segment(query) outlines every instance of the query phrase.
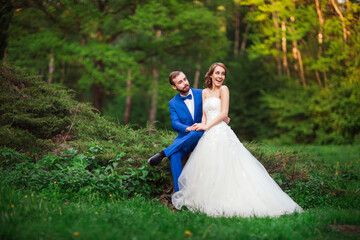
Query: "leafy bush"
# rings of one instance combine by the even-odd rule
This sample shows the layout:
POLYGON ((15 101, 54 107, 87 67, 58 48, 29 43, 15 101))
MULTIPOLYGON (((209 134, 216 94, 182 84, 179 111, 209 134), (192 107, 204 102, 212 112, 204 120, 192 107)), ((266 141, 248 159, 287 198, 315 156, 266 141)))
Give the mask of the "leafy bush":
POLYGON ((274 137, 271 141, 275 141, 281 144, 307 143, 326 144, 332 143, 335 144, 358 144, 360 137, 360 102, 357 100, 360 99, 360 86, 350 83, 346 79, 337 86, 332 86, 328 88, 323 88, 316 86, 309 86, 305 88, 288 81, 284 83, 278 91, 265 94, 263 99, 271 109, 271 120, 275 125, 274 137))
MULTIPOLYGON (((59 86, 41 81, 37 77, 28 75, 20 70, 1 63, 0 68, 0 116, 0 145, 15 149, 28 155, 35 162, 44 156, 54 161, 55 155, 60 156, 62 151, 71 148, 77 149, 80 155, 73 159, 73 163, 82 161, 80 156, 88 153, 89 148, 93 159, 87 159, 89 167, 94 167, 94 161, 99 166, 106 166, 122 152, 127 156, 123 158, 117 162, 116 169, 120 169, 123 174, 128 168, 137 169, 142 166, 148 157, 171 144, 175 136, 173 132, 162 131, 146 128, 135 130, 129 125, 122 126, 107 120, 94 111, 89 105, 80 103, 72 99, 71 92, 59 86), (96 149, 95 145, 102 146, 103 149, 96 149), (46 155, 49 151, 52 155, 46 155), (125 159, 133 159, 129 162, 125 159)), ((166 175, 169 180, 171 177, 169 169, 163 165, 159 169, 159 174, 166 175)))
POLYGON ((304 162, 309 166, 310 170, 306 181, 296 181, 292 183, 288 192, 291 197, 297 200, 300 205, 309 208, 320 206, 335 206, 341 208, 359 208, 360 204, 360 183, 359 185, 360 159, 354 162, 350 161, 346 163, 340 164, 338 161, 335 165, 328 161, 317 161, 316 163, 312 160, 304 162))
MULTIPOLYGON (((61 154, 57 155, 50 153, 36 160, 36 155, 25 155, 5 147, 0 148, 0 156, 1 170, 0 179, 3 184, 17 188, 47 194, 59 194, 66 199, 88 195, 95 195, 105 199, 111 197, 117 198, 130 197, 136 194, 148 197, 157 196, 172 183, 168 168, 164 170, 164 164, 156 169, 144 163, 138 165, 134 159, 127 157, 125 153, 121 152, 114 158, 109 160, 105 163, 95 155, 107 150, 93 143, 86 153, 81 153, 73 149, 64 150, 61 154), (135 162, 137 166, 132 167, 135 162)), ((286 192, 303 208, 311 208, 321 206, 334 206, 342 208, 358 208, 360 191, 358 171, 360 171, 360 160, 343 164, 337 163, 335 165, 325 161, 314 160, 314 158, 296 151, 283 150, 271 151, 269 147, 256 144, 247 144, 247 148, 259 159, 274 179, 281 187, 286 192)))
POLYGON ((328 174, 320 174, 316 171, 312 171, 307 181, 302 182, 300 181, 293 183, 290 191, 287 191, 290 196, 297 201, 298 204, 306 208, 311 208, 321 206, 334 206, 340 208, 359 208, 360 204, 359 197, 360 196, 359 191, 360 189, 358 185, 357 190, 351 189, 345 189, 341 187, 346 180, 341 177, 337 178, 332 176, 328 174))
POLYGON ((16 149, 22 152, 29 152, 33 149, 38 149, 39 154, 72 147, 84 153, 91 147, 93 142, 104 147, 106 150, 95 154, 97 158, 105 163, 109 160, 114 158, 119 153, 118 149, 122 149, 128 156, 136 160, 133 164, 141 165, 142 160, 146 159, 154 153, 171 144, 176 133, 151 129, 147 127, 135 130, 130 125, 122 126, 108 120, 103 117, 87 104, 80 103, 73 99, 71 91, 54 84, 49 84, 38 79, 38 77, 29 75, 16 68, 0 63, 0 145, 16 149))
MULTIPOLYGON (((118 168, 119 162, 123 160, 125 153, 120 153, 115 159, 111 159, 108 164, 104 166, 100 165, 93 153, 104 150, 100 146, 95 146, 89 149, 89 154, 79 154, 75 149, 69 149, 63 152, 60 156, 48 154, 35 162, 28 156, 19 153, 6 147, 0 148, 2 173, 0 178, 3 184, 15 187, 21 189, 26 189, 37 192, 48 191, 61 193, 67 196, 78 196, 96 193, 105 197, 109 196, 116 197, 129 197, 138 194, 145 196, 153 196, 160 193, 167 182, 167 174, 162 174, 147 164, 143 164, 138 168, 128 167, 126 169, 118 168)), ((132 159, 126 159, 125 161, 132 161, 132 159)))
POLYGON ((37 79, 37 77, 28 75, 15 68, 0 64, 0 140, 0 144, 20 149, 28 149, 35 146, 46 147, 50 147, 52 138, 64 131, 71 123, 70 111, 75 101, 71 99, 69 90, 65 90, 64 88, 57 85, 50 85, 37 79))

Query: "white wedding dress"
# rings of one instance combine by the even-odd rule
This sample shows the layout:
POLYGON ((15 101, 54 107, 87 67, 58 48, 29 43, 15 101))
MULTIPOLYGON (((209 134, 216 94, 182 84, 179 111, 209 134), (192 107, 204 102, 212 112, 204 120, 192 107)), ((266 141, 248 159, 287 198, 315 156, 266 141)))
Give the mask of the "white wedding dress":
MULTIPOLYGON (((269 175, 263 166, 243 145, 231 129, 224 121, 205 132, 192 153, 179 178, 179 191, 173 194, 172 199, 173 205, 178 209, 185 206, 192 211, 199 211, 213 217, 230 217, 234 216, 247 217, 255 216, 262 217, 268 216, 274 217, 295 212, 303 212, 302 208, 293 201, 277 184, 269 175)), ((221 100, 215 97, 205 98, 203 108, 209 123, 214 118, 221 112, 221 100)))

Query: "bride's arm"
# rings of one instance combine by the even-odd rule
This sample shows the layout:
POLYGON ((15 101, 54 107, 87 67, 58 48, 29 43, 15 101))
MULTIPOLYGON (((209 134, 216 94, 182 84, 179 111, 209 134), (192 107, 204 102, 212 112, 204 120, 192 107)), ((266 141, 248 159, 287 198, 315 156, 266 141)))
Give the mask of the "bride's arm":
POLYGON ((202 92, 202 111, 203 111, 201 124, 205 125, 206 123, 206 115, 204 111, 204 104, 206 96, 206 90, 205 88, 202 92))
MULTIPOLYGON (((220 90, 221 104, 221 111, 219 115, 214 119, 211 122, 203 124, 203 121, 201 125, 197 125, 195 129, 198 131, 203 130, 207 130, 216 125, 222 121, 223 121, 228 117, 229 101, 229 91, 227 87, 228 86, 222 86, 220 90)), ((203 112, 203 116, 205 115, 203 112)), ((204 104, 204 99, 203 102, 204 104)))

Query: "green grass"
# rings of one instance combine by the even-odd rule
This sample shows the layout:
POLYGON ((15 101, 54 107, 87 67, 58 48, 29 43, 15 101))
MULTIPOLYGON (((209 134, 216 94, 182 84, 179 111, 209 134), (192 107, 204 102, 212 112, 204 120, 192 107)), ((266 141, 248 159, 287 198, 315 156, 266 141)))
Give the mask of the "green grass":
POLYGON ((315 164, 313 168, 314 172, 323 174, 319 181, 315 180, 304 186, 303 190, 295 187, 293 194, 300 194, 315 189, 312 184, 320 185, 323 180, 340 196, 329 195, 330 199, 321 199, 319 194, 311 196, 319 200, 312 200, 314 207, 306 209, 304 213, 284 216, 277 218, 212 218, 200 213, 193 213, 187 210, 175 211, 163 205, 156 199, 145 198, 139 195, 129 199, 125 198, 117 198, 91 192, 87 195, 68 192, 66 195, 55 190, 58 188, 46 189, 41 192, 37 192, 28 188, 24 190, 13 186, 5 186, 0 182, 0 239, 358 239, 360 226, 360 211, 356 198, 359 194, 359 186, 357 178, 354 174, 359 167, 359 149, 355 146, 285 146, 280 148, 263 145, 255 145, 249 144, 249 149, 258 149, 268 154, 289 151, 300 151, 299 165, 315 164), (347 231, 343 232, 336 229, 336 226, 349 225, 356 228, 357 233, 347 231), (337 200, 331 207, 323 206, 323 202, 328 204, 330 200, 337 200), (339 160, 339 176, 334 176, 339 160), (357 165, 349 167, 350 162, 357 165))
POLYGON ((267 149, 274 152, 280 149, 290 150, 293 151, 297 151, 304 155, 311 155, 312 160, 324 161, 333 163, 340 162, 344 163, 355 162, 360 160, 360 145, 344 145, 340 146, 336 145, 303 145, 277 146, 269 146, 265 145, 267 149))
POLYGON ((308 210, 301 214, 297 214, 275 218, 212 218, 200 213, 193 213, 187 210, 179 211, 173 211, 156 201, 137 196, 128 200, 119 200, 110 198, 104 202, 90 196, 68 202, 63 202, 57 198, 45 200, 42 196, 27 194, 27 199, 23 192, 16 192, 2 187, 0 198, 0 239, 182 239, 186 238, 193 239, 346 239, 356 239, 360 236, 355 233, 344 233, 330 227, 330 225, 360 225, 360 212, 349 209, 345 210, 324 208, 319 208, 308 210), (186 235, 186 231, 190 231, 190 235, 186 235))

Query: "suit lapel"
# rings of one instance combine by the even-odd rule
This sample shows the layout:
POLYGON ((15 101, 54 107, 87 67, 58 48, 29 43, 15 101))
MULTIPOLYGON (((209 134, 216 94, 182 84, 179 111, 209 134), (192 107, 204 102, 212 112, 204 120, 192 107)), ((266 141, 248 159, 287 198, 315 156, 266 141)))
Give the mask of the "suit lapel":
MULTIPOLYGON (((200 107, 202 103, 201 104, 202 99, 202 95, 197 93, 197 91, 194 91, 192 88, 192 90, 194 97, 194 120, 195 120, 199 113, 198 110, 199 112, 199 107, 200 107)), ((200 114, 202 115, 202 110, 200 114)))
POLYGON ((188 118, 192 121, 193 121, 193 119, 190 112, 189 111, 189 110, 184 102, 180 97, 180 94, 177 94, 176 96, 176 100, 178 104, 178 108, 185 112, 188 118))

